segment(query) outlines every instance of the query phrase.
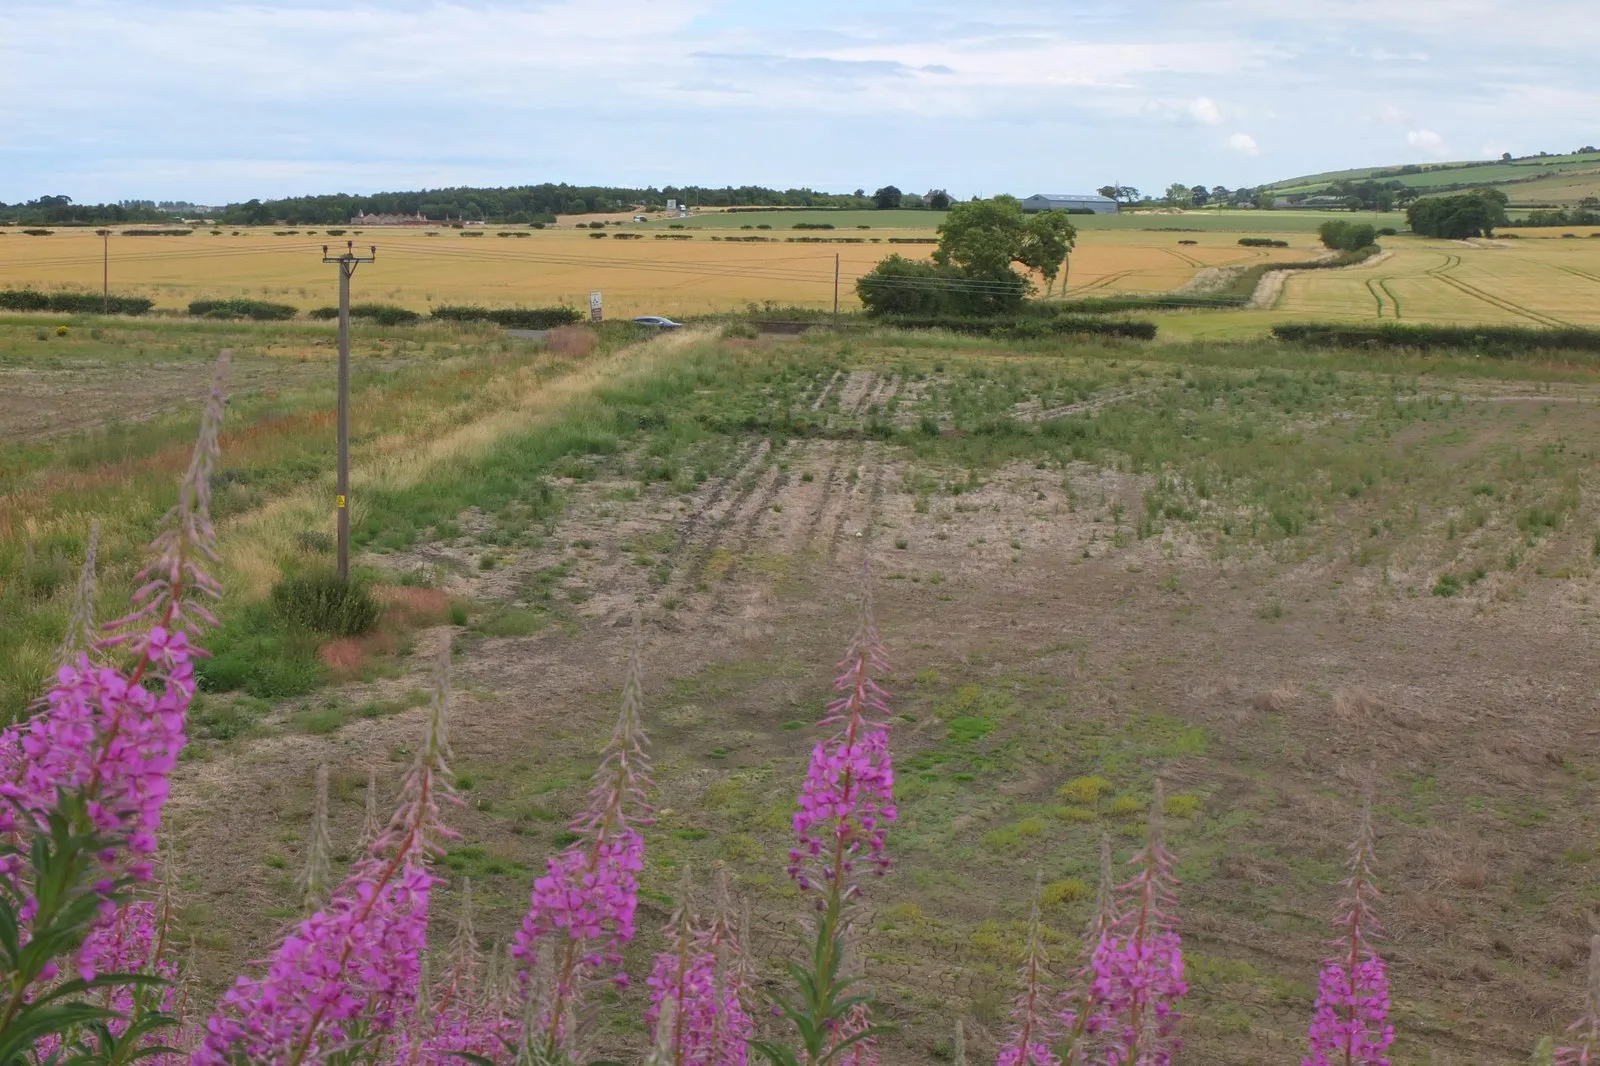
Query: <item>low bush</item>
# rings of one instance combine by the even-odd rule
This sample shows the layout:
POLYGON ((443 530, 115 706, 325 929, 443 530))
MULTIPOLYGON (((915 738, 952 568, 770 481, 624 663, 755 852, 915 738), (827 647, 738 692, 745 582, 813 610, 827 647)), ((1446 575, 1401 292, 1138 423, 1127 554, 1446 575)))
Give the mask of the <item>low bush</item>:
POLYGON ((137 229, 129 229, 120 231, 119 236, 139 237, 187 236, 192 233, 193 229, 183 228, 139 228, 137 229))
POLYGON ((380 608, 368 585, 358 580, 342 581, 332 569, 318 569, 280 579, 272 588, 271 599, 274 612, 283 621, 317 633, 335 637, 355 637, 370 631, 377 624, 380 608))
POLYGON ((562 305, 539 308, 490 309, 472 305, 444 305, 432 309, 431 316, 436 319, 458 321, 491 321, 506 328, 539 329, 549 329, 582 321, 584 315, 576 308, 562 305))
POLYGON ((1470 351, 1500 357, 1514 357, 1531 351, 1567 351, 1600 352, 1600 329, 1505 326, 1455 326, 1392 324, 1352 325, 1325 323, 1294 323, 1272 326, 1273 335, 1280 340, 1324 347, 1470 351))
POLYGON ((834 224, 828 223, 811 223, 802 222, 793 224, 792 228, 798 230, 833 230, 836 228, 834 224))
POLYGON ((188 314, 195 317, 226 319, 245 318, 260 321, 280 321, 294 318, 299 310, 291 305, 240 298, 192 301, 188 306, 188 314))
POLYGON ((1290 242, 1270 238, 1244 237, 1237 241, 1238 246, 1251 247, 1288 247, 1290 242))
POLYGON ((482 237, 485 231, 480 229, 464 229, 459 235, 463 237, 482 237))
POLYGON ((53 230, 41 228, 26 228, 21 231, 26 235, 37 236, 46 236, 53 235, 53 230))
MULTIPOLYGON (((352 320, 367 320, 382 325, 392 325, 409 324, 418 320, 421 316, 418 312, 393 305, 378 303, 352 304, 350 311, 352 320)), ((331 306, 324 306, 308 312, 307 317, 318 320, 331 320, 338 318, 339 308, 331 306)))
POLYGON ((343 236, 347 231, 341 228, 331 229, 326 230, 326 234, 329 236, 343 236))
POLYGON ((106 297, 100 294, 87 292, 59 292, 47 293, 36 290, 23 289, 19 290, 0 290, 0 310, 29 311, 47 311, 59 313, 104 313, 131 315, 143 315, 153 307, 153 301, 147 298, 120 296, 106 297))

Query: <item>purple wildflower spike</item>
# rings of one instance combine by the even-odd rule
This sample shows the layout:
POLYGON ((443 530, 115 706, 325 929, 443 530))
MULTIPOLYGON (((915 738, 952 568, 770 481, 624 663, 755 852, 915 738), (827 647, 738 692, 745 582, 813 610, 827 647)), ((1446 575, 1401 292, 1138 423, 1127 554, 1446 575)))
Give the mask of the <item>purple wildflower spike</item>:
MULTIPOLYGON (((430 894, 436 879, 427 870, 442 840, 454 835, 439 822, 439 801, 451 798, 446 730, 447 690, 442 680, 436 689, 426 735, 405 781, 400 809, 374 847, 356 866, 327 908, 301 921, 276 950, 262 978, 240 977, 208 1023, 205 1040, 192 1059, 193 1066, 223 1066, 238 1059, 291 1066, 320 1061, 331 1050, 358 1036, 378 1043, 407 1029, 422 993, 421 952, 426 939, 430 894)), ((441 675, 448 666, 448 649, 441 656, 441 675)))
POLYGON ((297 887, 301 890, 306 913, 315 912, 326 900, 332 877, 331 867, 332 847, 329 825, 329 769, 325 763, 318 767, 316 779, 316 793, 310 834, 307 844, 305 865, 297 880, 297 887))
POLYGON ((1097 944, 1091 963, 1094 974, 1092 994, 1113 1020, 1107 1057, 1108 1066, 1167 1066, 1176 1043, 1172 1036, 1182 1016, 1177 1004, 1188 991, 1184 979, 1181 940, 1176 927, 1176 881, 1172 873, 1175 857, 1165 848, 1163 823, 1164 787, 1157 779, 1145 847, 1130 861, 1140 869, 1136 876, 1118 889, 1126 901, 1112 929, 1097 944))
POLYGON ((674 911, 666 929, 674 949, 657 955, 654 969, 647 983, 651 990, 651 1002, 644 1019, 654 1027, 656 1046, 664 1046, 671 1053, 668 1062, 680 1066, 746 1066, 748 1059, 747 1041, 754 1036, 754 1026, 734 986, 727 980, 723 957, 731 949, 732 921, 715 919, 706 930, 695 929, 687 868, 674 911))
POLYGON ((1600 935, 1590 937, 1590 958, 1584 1011, 1568 1030, 1573 1036, 1574 1044, 1555 1049, 1554 1066, 1593 1066, 1600 1061, 1600 935))
POLYGON ((790 851, 789 872, 804 891, 826 886, 846 900, 855 894, 854 867, 863 854, 881 872, 887 867, 886 836, 889 824, 896 820, 888 726, 888 694, 875 679, 890 668, 873 619, 870 586, 864 585, 856 634, 839 668, 834 687, 841 695, 830 703, 820 725, 840 725, 839 733, 815 746, 792 825, 799 845, 790 851))
POLYGON ((233 352, 224 349, 217 362, 211 388, 203 410, 200 431, 188 469, 180 483, 178 501, 163 519, 162 528, 151 545, 155 558, 137 577, 143 583, 133 596, 133 611, 106 626, 116 634, 103 642, 108 646, 130 643, 137 652, 144 648, 156 632, 175 630, 194 635, 219 623, 204 601, 221 599, 221 587, 205 567, 219 563, 215 530, 210 517, 211 480, 219 450, 219 435, 225 407, 225 382, 233 352))
POLYGON ((1046 1005, 1045 975, 1048 961, 1040 930, 1039 890, 1036 886, 1029 922, 1027 941, 1021 973, 1023 987, 1012 1011, 1014 1029, 997 1056, 996 1066, 1060 1066, 1060 1060, 1051 1048, 1053 1033, 1046 1005))
POLYGON ((64 665, 76 662, 80 655, 88 655, 98 666, 102 661, 97 643, 98 633, 94 615, 97 586, 97 558, 100 529, 99 520, 93 520, 90 524, 86 547, 67 628, 57 655, 57 662, 64 665))
POLYGON ((619 719, 592 780, 589 805, 570 825, 579 838, 563 852, 547 860, 547 873, 535 880, 528 909, 510 951, 528 982, 543 943, 556 944, 549 1007, 538 1015, 539 1034, 524 1037, 530 1045, 542 1040, 546 1051, 573 1052, 578 1035, 573 1021, 588 985, 610 970, 613 982, 626 983, 626 975, 620 972, 621 948, 633 938, 644 843, 638 828, 652 823, 645 790, 650 784, 650 764, 642 722, 641 635, 637 615, 619 719))
POLYGON ((1386 967, 1372 943, 1384 935, 1373 904, 1381 897, 1374 879, 1374 837, 1371 810, 1374 782, 1369 772, 1356 838, 1350 847, 1349 876, 1341 883, 1346 893, 1337 906, 1335 924, 1344 934, 1329 944, 1340 952, 1324 961, 1309 1036, 1310 1052, 1302 1066, 1389 1066, 1385 1053, 1395 1037, 1388 1020, 1389 998, 1386 967))
POLYGON ((1057 1015, 1060 1028, 1067 1036, 1070 1046, 1069 1063, 1079 1066, 1088 1062, 1089 1044, 1095 1035, 1108 1031, 1113 1025, 1104 1003, 1095 996, 1096 971, 1093 962, 1095 954, 1118 923, 1117 901, 1109 836, 1102 834, 1099 889, 1096 909, 1085 927, 1077 964, 1072 973, 1072 984, 1063 998, 1057 1015))

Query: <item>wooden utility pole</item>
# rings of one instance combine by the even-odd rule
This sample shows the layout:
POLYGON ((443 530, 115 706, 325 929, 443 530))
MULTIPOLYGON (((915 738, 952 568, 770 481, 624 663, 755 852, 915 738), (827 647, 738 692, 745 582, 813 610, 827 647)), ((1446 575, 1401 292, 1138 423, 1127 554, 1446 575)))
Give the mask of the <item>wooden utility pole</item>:
POLYGON ((834 325, 837 330, 839 322, 839 297, 840 275, 840 254, 836 252, 835 259, 834 286, 833 297, 833 313, 834 325))
POLYGON ((103 239, 103 291, 102 314, 109 314, 109 229, 100 229, 99 234, 103 239))
POLYGON ((342 582, 348 582, 350 529, 349 506, 349 429, 350 425, 349 362, 350 280, 358 264, 375 262, 376 245, 370 247, 370 256, 358 257, 353 250, 353 241, 347 241, 346 253, 330 257, 328 245, 323 245, 323 264, 338 264, 340 276, 340 297, 338 326, 337 435, 336 515, 337 519, 337 573, 342 582))

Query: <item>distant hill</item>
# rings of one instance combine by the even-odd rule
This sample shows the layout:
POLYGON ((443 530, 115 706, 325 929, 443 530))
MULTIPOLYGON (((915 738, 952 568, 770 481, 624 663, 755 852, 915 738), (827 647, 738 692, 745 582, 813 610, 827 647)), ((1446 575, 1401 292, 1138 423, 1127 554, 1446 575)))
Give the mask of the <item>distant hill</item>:
POLYGON ((1600 151, 1591 146, 1574 153, 1559 155, 1545 154, 1508 159, 1453 162, 1353 169, 1302 176, 1274 183, 1269 188, 1280 196, 1315 195, 1339 181, 1397 183, 1425 194, 1448 192, 1467 188, 1494 187, 1506 193, 1514 207, 1561 206, 1574 204, 1588 196, 1600 196, 1600 151))

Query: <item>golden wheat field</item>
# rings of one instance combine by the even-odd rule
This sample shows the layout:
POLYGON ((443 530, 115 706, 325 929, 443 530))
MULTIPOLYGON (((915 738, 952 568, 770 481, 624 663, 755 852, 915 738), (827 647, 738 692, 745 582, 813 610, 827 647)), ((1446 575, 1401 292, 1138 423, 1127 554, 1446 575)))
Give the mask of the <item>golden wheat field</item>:
POLYGON ((1302 318, 1382 319, 1388 321, 1543 326, 1600 325, 1600 239, 1545 237, 1454 242, 1403 237, 1384 240, 1385 254, 1353 268, 1295 274, 1288 279, 1274 309, 1302 318))
MULTIPOLYGON (((673 233, 645 228, 531 231, 493 227, 471 230, 372 229, 331 238, 324 230, 201 229, 182 237, 110 236, 108 247, 90 230, 61 229, 46 237, 9 230, 0 239, 0 286, 100 290, 106 250, 112 292, 153 298, 159 308, 177 309, 200 297, 252 297, 290 303, 306 310, 336 301, 336 271, 321 263, 323 243, 378 245, 377 263, 359 268, 353 284, 353 300, 394 303, 420 310, 441 304, 540 305, 562 302, 586 307, 590 291, 603 291, 607 315, 686 314, 742 309, 752 303, 829 307, 833 301, 835 260, 838 255, 841 305, 855 308, 853 281, 889 253, 924 258, 932 245, 892 243, 896 238, 930 238, 933 230, 878 230, 858 243, 810 243, 778 229, 761 241, 734 240, 719 229, 673 233)), ((1123 231, 1082 233, 1067 272, 1072 295, 1170 291, 1183 286, 1206 268, 1305 259, 1317 245, 1310 234, 1287 235, 1289 249, 1239 248, 1236 234, 1123 231)))

